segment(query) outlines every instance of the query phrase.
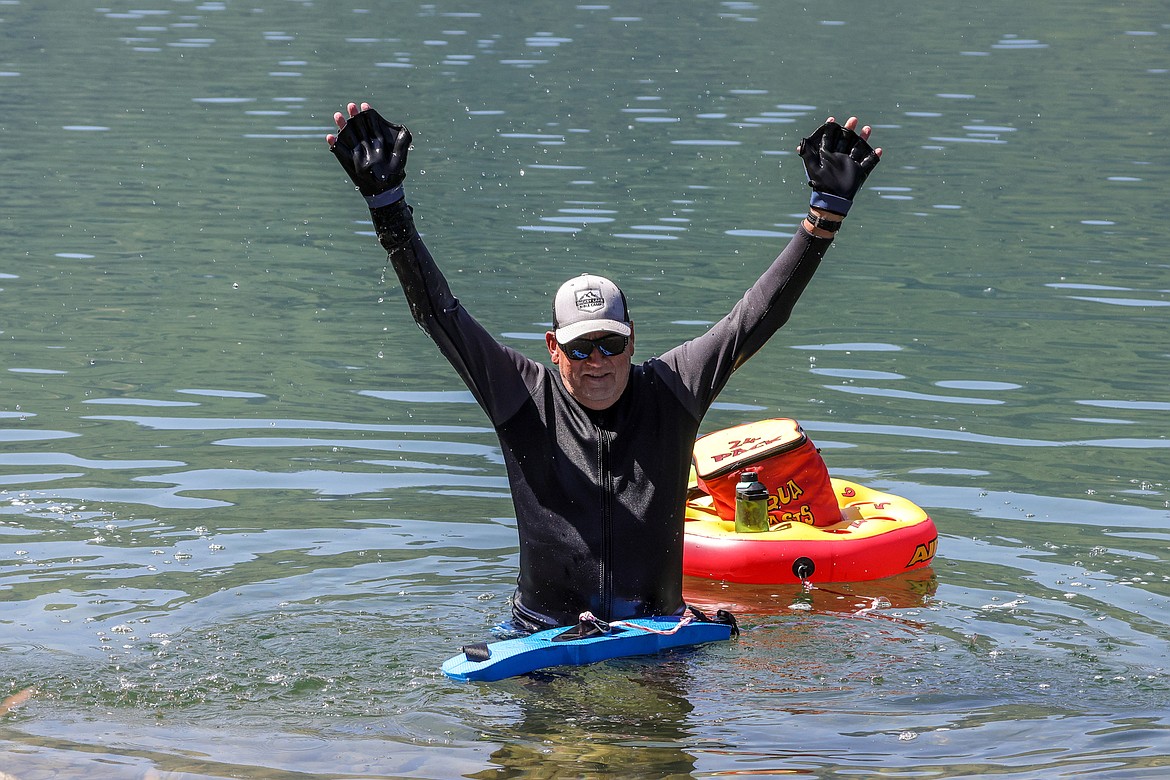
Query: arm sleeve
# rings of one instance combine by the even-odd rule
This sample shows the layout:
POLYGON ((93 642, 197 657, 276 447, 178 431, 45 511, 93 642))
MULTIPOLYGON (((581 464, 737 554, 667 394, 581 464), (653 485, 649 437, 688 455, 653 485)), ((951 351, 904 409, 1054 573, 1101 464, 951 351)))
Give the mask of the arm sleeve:
POLYGON ((669 351, 659 358, 659 369, 664 371, 683 405, 700 420, 734 372, 757 352, 775 332, 787 322, 797 301, 809 283, 832 239, 814 237, 801 227, 783 251, 736 305, 731 312, 704 334, 669 351))
POLYGON ((538 364, 497 341, 466 310, 452 293, 446 280, 415 228, 411 209, 403 200, 385 207, 370 211, 379 241, 386 250, 402 287, 415 322, 435 343, 471 391, 494 425, 499 425, 511 417, 529 396, 528 387, 540 370, 538 364))

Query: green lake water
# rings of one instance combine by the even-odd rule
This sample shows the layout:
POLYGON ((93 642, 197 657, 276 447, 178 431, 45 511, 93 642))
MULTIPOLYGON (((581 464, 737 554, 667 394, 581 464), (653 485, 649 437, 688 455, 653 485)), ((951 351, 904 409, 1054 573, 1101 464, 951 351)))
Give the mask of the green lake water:
POLYGON ((1161 778, 1170 770, 1170 257, 1168 120, 1170 15, 1162 3, 680 3, 172 1, 112 5, 0 0, 0 701, 0 778, 34 778, 873 777, 1161 778), (939 528, 938 558, 927 572, 867 584, 753 587, 687 579, 688 599, 737 607, 744 634, 736 641, 654 660, 633 659, 487 685, 456 684, 438 673, 441 661, 506 618, 518 562, 514 518, 495 435, 457 377, 412 321, 359 198, 322 141, 336 109, 363 98, 414 132, 407 191, 420 229, 465 305, 505 342, 539 358, 556 285, 585 269, 616 278, 630 297, 641 358, 662 352, 718 320, 788 240, 808 201, 796 144, 827 116, 860 115, 886 153, 789 324, 730 382, 704 431, 774 415, 799 419, 836 475, 907 497, 928 510, 939 528))

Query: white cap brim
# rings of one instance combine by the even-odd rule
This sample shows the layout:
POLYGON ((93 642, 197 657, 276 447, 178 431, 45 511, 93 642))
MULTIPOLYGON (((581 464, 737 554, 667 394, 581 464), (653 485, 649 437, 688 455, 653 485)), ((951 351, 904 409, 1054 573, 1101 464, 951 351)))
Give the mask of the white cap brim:
POLYGON ((599 332, 608 332, 628 337, 632 332, 629 323, 606 319, 597 319, 593 320, 586 320, 571 324, 556 330, 554 335, 558 343, 564 344, 590 333, 599 332))

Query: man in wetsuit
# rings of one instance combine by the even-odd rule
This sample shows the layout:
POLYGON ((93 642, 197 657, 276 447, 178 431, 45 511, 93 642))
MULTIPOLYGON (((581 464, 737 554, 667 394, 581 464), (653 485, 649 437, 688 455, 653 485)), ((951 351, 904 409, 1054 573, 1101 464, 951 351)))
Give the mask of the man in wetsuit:
POLYGON ((634 328, 622 291, 610 280, 586 274, 567 281, 554 298, 554 326, 545 336, 552 367, 498 342, 460 304, 416 230, 402 188, 411 136, 406 128, 386 121, 366 103, 334 114, 339 133, 325 140, 367 201, 379 241, 389 254, 416 323, 428 334, 473 393, 499 436, 517 517, 520 548, 518 585, 513 601, 513 623, 527 631, 574 624, 585 610, 604 620, 681 614, 684 507, 692 449, 702 418, 731 375, 785 323, 880 154, 866 143, 871 131, 852 117, 842 126, 831 118, 799 146, 813 191, 809 213, 785 249, 724 319, 704 334, 640 364, 633 364, 634 328))

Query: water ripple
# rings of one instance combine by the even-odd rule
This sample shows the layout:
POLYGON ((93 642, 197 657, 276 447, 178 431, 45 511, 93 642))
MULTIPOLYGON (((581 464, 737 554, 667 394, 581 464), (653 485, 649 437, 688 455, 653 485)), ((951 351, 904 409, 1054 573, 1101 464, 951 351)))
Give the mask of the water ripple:
POLYGON ((970 397, 944 396, 883 388, 848 385, 822 385, 827 389, 852 394, 882 397, 887 397, 930 402, 972 405, 999 405, 1006 402, 996 399, 987 399, 970 397))
POLYGON ((802 421, 802 426, 811 431, 840 432, 933 439, 997 445, 1006 447, 1047 448, 1079 447, 1115 449, 1170 449, 1170 438, 1111 438, 1059 441, 1027 438, 984 435, 962 430, 933 429, 911 426, 896 426, 802 421))
POLYGON ((441 433, 446 434, 491 433, 491 428, 480 426, 407 424, 396 424, 348 423, 337 421, 294 419, 290 420, 273 418, 263 419, 193 417, 167 417, 104 415, 91 415, 80 419, 125 422, 132 422, 144 428, 159 430, 229 430, 252 429, 360 431, 398 433, 441 433))

